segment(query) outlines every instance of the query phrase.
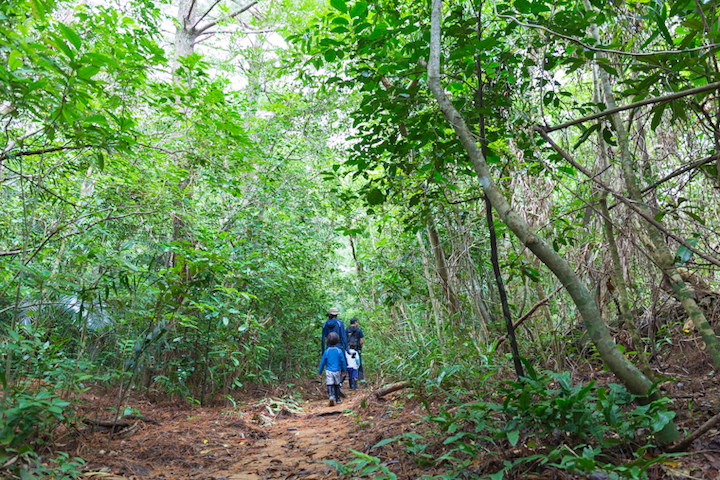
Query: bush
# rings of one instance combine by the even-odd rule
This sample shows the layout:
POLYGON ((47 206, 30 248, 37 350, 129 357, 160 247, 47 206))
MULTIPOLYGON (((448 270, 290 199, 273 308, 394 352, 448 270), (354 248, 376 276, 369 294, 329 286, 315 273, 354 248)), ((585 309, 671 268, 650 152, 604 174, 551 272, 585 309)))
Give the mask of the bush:
POLYGON ((83 371, 82 365, 66 357, 60 348, 44 340, 40 333, 28 328, 20 332, 8 331, 5 343, 0 343, 1 365, 6 366, 9 354, 14 369, 10 372, 2 371, 0 375, 3 391, 0 400, 0 465, 4 465, 0 472, 9 477, 32 478, 34 474, 44 478, 50 476, 57 478, 76 478, 79 474, 76 467, 83 461, 79 459, 70 459, 66 453, 49 462, 49 466, 44 466, 40 454, 59 427, 74 424, 71 403, 57 396, 56 390, 61 389, 78 391, 81 381, 88 377, 83 371))
MULTIPOLYGON (((662 429, 675 415, 667 410, 667 398, 642 405, 636 405, 637 398, 619 385, 611 384, 606 387, 596 387, 594 383, 573 385, 569 373, 536 372, 527 363, 528 374, 521 381, 508 383, 500 392, 503 397, 503 404, 482 401, 462 402, 457 393, 443 391, 448 399, 438 413, 426 415, 425 420, 437 426, 439 431, 433 440, 416 434, 405 434, 379 442, 373 449, 395 442, 403 443, 407 452, 421 466, 445 464, 447 473, 439 478, 486 478, 501 480, 507 472, 515 471, 523 465, 541 469, 550 466, 563 470, 585 474, 603 472, 611 478, 642 479, 648 466, 663 460, 665 456, 649 459, 644 455, 654 434, 662 429), (504 462, 499 471, 489 474, 477 459, 501 447, 515 447, 520 443, 538 453, 504 462), (619 445, 633 454, 634 459, 626 464, 616 465, 612 453, 619 445)), ((356 459, 338 469, 345 475, 366 475, 382 463, 373 457, 356 455, 356 459)), ((441 389, 441 382, 429 382, 433 389, 441 389)), ((423 400, 428 411, 430 405, 423 400)))

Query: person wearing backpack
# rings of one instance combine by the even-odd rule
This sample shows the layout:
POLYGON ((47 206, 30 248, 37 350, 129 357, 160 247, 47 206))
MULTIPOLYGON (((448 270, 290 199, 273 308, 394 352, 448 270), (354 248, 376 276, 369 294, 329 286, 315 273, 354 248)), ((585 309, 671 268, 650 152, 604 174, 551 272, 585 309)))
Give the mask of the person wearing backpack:
POLYGON ((327 315, 328 319, 324 324, 322 328, 321 339, 321 344, 322 352, 326 351, 326 343, 328 335, 334 332, 339 336, 339 347, 344 351, 348 351, 347 334, 343 322, 337 318, 340 313, 338 309, 333 307, 328 310, 327 315))
POLYGON ((363 363, 361 359, 361 351, 364 344, 364 335, 360 327, 358 318, 354 317, 350 321, 350 326, 347 330, 347 340, 349 348, 357 351, 358 353, 359 366, 358 373, 358 380, 364 381, 363 363))

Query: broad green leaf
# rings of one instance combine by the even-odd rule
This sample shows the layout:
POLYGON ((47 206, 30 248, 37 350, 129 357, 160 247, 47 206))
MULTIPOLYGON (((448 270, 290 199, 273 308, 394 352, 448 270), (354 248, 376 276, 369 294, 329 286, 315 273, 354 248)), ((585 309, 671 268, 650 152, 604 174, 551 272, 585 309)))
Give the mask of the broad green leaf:
POLYGON ((369 205, 377 205, 382 204, 385 200, 385 196, 378 188, 374 188, 369 191, 366 197, 367 201, 369 205))
POLYGON ((371 450, 388 444, 397 441, 399 437, 395 436, 397 437, 387 438, 382 440, 371 447, 371 450))
POLYGON ((654 113, 651 123, 651 128, 654 132, 659 125, 662 119, 662 115, 664 111, 667 106, 667 102, 659 105, 653 109, 654 113))
POLYGON ((347 13, 347 5, 345 0, 330 0, 330 5, 337 10, 343 13, 347 13))
POLYGON ((71 48, 67 44, 60 36, 55 33, 51 33, 53 40, 51 43, 61 50, 69 59, 75 59, 75 54, 71 48))
POLYGON ((590 127, 584 130, 584 131, 581 136, 573 146, 573 150, 575 150, 587 140, 591 134, 599 129, 600 125, 599 123, 595 123, 590 127))
POLYGON ((79 35, 75 31, 61 23, 58 26, 63 34, 78 51, 81 46, 82 41, 79 35))
POLYGON ((89 80, 100 71, 99 67, 95 65, 88 65, 78 70, 77 74, 79 78, 86 79, 84 80, 89 80))
POLYGON ((350 16, 353 18, 364 18, 368 9, 368 4, 364 1, 357 1, 352 7, 350 11, 350 16))
POLYGON ((8 64, 8 69, 12 71, 19 68, 23 66, 22 53, 16 50, 10 52, 7 62, 8 64))

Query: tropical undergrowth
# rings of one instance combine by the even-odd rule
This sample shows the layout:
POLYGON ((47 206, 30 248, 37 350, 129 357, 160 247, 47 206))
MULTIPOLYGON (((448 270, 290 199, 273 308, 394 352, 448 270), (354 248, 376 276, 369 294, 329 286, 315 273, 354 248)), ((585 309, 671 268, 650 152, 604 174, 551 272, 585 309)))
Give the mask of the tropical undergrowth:
POLYGON ((651 455, 653 438, 676 414, 668 409, 669 400, 664 397, 646 404, 619 384, 573 383, 569 372, 537 371, 526 361, 527 375, 518 381, 509 381, 498 387, 493 381, 480 391, 470 392, 455 381, 458 369, 443 370, 440 378, 426 381, 425 388, 417 389, 410 396, 416 398, 425 406, 426 414, 423 419, 428 428, 425 432, 415 431, 385 439, 373 446, 369 452, 354 452, 354 459, 344 464, 332 462, 340 473, 351 477, 397 478, 381 459, 388 449, 401 449, 422 468, 431 467, 445 471, 442 475, 421 478, 485 478, 499 480, 509 475, 541 474, 547 467, 583 475, 602 473, 607 478, 643 479, 649 466, 667 459, 665 455, 651 455), (490 400, 476 400, 487 396, 490 400))

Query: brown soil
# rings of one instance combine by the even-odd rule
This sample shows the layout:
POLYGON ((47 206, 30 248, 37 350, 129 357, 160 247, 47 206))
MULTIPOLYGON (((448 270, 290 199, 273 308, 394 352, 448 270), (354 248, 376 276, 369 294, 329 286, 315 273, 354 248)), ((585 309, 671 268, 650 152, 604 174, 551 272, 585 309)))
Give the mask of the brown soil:
MULTIPOLYGON (((85 459, 88 478, 119 479, 206 479, 241 480, 283 478, 314 479, 337 478, 336 469, 324 462, 332 459, 345 463, 353 458, 349 449, 364 451, 383 438, 384 428, 374 428, 372 409, 361 406, 372 402, 369 390, 348 393, 349 397, 340 405, 329 407, 318 386, 308 382, 309 388, 296 387, 305 394, 306 400, 296 401, 294 397, 277 398, 272 397, 238 403, 236 407, 190 407, 169 403, 162 405, 143 399, 131 399, 128 406, 148 420, 132 419, 110 436, 110 429, 94 431, 90 428, 82 431, 76 442, 65 445, 72 448, 71 453, 85 459)), ((103 398, 96 396, 88 398, 95 406, 116 397, 109 394, 103 398)), ((391 429, 404 421, 386 421, 391 429)))

